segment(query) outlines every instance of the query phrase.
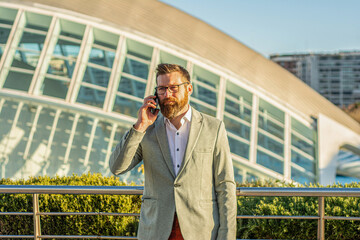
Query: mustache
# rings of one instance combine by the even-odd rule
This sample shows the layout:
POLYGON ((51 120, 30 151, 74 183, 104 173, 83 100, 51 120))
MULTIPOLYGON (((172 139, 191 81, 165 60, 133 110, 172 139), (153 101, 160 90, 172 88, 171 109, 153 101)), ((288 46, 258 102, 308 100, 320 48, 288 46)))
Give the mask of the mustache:
POLYGON ((167 99, 163 99, 162 102, 162 103, 171 102, 169 101, 176 102, 177 99, 175 98, 165 98, 167 99))

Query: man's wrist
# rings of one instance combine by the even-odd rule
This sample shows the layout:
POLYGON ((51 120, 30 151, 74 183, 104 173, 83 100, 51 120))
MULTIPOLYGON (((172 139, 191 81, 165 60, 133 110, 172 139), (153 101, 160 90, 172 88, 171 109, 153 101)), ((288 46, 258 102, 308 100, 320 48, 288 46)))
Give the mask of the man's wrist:
POLYGON ((146 126, 145 126, 141 123, 136 122, 133 126, 134 129, 140 132, 145 132, 147 128, 146 126))

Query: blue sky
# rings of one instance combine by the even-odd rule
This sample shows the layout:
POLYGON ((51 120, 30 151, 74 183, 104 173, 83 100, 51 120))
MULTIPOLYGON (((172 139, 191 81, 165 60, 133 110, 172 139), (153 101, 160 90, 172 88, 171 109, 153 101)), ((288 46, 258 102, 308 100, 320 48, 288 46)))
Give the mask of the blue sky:
POLYGON ((234 38, 263 55, 267 57, 271 54, 276 53, 332 52, 356 50, 360 50, 360 0, 160 0, 204 21, 234 38))

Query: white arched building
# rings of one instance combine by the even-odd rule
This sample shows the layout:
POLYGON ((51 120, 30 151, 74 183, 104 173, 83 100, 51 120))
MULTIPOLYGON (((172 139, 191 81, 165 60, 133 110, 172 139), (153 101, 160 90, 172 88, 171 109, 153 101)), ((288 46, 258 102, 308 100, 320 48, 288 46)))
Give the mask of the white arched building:
MULTIPOLYGON (((346 166, 337 162, 340 149, 356 152, 360 144, 360 125, 339 109, 284 69, 230 37, 203 22, 159 1, 151 0, 75 0, 0 0, 0 177, 5 178, 23 178, 39 175, 66 175, 96 172, 109 175, 108 160, 112 150, 126 129, 134 123, 143 98, 153 93, 155 85, 154 70, 157 64, 163 62, 180 64, 188 69, 191 74, 194 87, 191 104, 199 110, 223 120, 227 128, 237 181, 265 178, 292 180, 299 182, 318 182, 325 184, 334 182, 338 166, 342 174, 355 176, 353 172, 344 170, 346 166)), ((123 178, 128 181, 141 179, 141 171, 135 169, 123 178)))

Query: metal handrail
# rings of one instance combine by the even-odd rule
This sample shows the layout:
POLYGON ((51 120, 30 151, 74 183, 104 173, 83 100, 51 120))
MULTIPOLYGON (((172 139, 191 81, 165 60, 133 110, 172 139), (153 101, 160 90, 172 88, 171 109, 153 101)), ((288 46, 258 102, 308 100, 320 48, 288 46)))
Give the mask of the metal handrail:
MULTIPOLYGON (((106 239, 137 239, 136 237, 118 236, 62 235, 41 235, 40 216, 49 215, 105 215, 128 216, 134 216, 139 217, 138 213, 116 213, 94 212, 42 212, 39 211, 39 194, 70 194, 74 195, 78 194, 103 195, 143 195, 143 186, 53 186, 31 185, 0 185, 0 194, 33 194, 33 212, 0 212, 0 215, 33 215, 34 221, 34 235, 0 235, 0 238, 19 238, 23 239, 28 238, 40 239, 44 238, 75 239, 73 238, 106 239)), ((275 215, 265 216, 238 215, 236 219, 297 219, 318 220, 318 239, 322 240, 325 239, 325 220, 360 220, 360 217, 353 217, 325 216, 325 210, 324 197, 360 197, 360 188, 284 188, 262 187, 241 187, 236 190, 236 196, 257 197, 281 196, 292 197, 318 197, 319 201, 318 210, 318 216, 273 216, 275 215)))

